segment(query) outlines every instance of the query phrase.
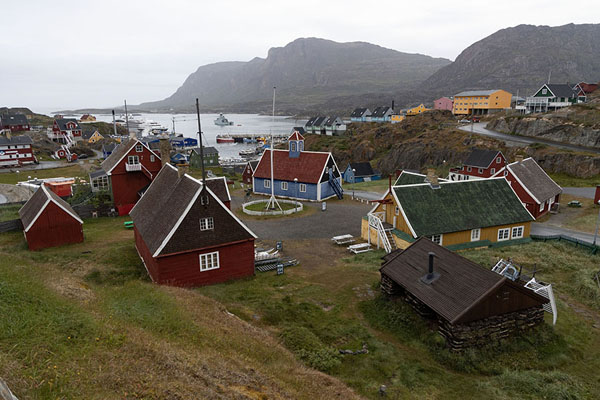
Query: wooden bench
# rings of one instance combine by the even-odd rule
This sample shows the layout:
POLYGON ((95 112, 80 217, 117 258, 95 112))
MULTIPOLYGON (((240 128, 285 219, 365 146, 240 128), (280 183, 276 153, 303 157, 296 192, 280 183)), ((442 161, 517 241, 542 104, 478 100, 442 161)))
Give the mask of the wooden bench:
POLYGON ((367 243, 361 243, 354 245, 348 246, 348 250, 355 254, 358 254, 370 251, 372 250, 371 246, 367 243))

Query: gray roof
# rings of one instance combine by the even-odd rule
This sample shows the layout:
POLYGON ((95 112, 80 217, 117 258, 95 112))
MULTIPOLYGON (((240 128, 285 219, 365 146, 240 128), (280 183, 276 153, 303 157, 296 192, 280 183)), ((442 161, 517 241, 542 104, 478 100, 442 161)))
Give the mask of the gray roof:
POLYGON ((491 90, 480 90, 464 91, 459 93, 455 95, 455 97, 462 96, 488 96, 500 90, 501 89, 495 89, 491 90))
POLYGON ((20 218, 25 229, 33 222, 34 222, 39 213, 43 210, 48 200, 55 202, 60 207, 63 209, 75 219, 81 222, 81 220, 78 215, 69 204, 49 189, 45 188, 44 184, 42 184, 28 201, 24 205, 19 211, 20 218))
POLYGON ((7 138, 6 136, 0 136, 0 145, 30 145, 34 144, 32 138, 26 135, 21 135, 17 136, 11 136, 11 138, 7 138))
POLYGON ((386 114, 387 113, 392 111, 390 106, 381 106, 381 107, 377 107, 373 112, 372 111, 371 118, 380 118, 385 116, 386 114))
POLYGON ((209 197, 208 205, 202 205, 198 194, 202 188, 201 182, 187 175, 180 176, 175 168, 167 163, 161 170, 144 194, 130 213, 136 228, 151 254, 164 255, 183 252, 245 240, 255 237, 225 206, 218 203, 211 190, 206 192, 209 197), (214 219, 214 230, 199 231, 199 219, 208 215, 214 219))
POLYGON ((75 129, 81 129, 81 127, 76 119, 72 118, 59 118, 54 120, 58 123, 58 125, 60 130, 68 130, 68 127, 67 129, 66 125, 68 122, 72 122, 76 124, 76 125, 75 129))
POLYGON ((354 163, 349 163, 350 168, 355 170, 354 174, 356 178, 357 177, 367 176, 371 176, 375 175, 375 173, 372 168, 370 162, 356 162, 354 163))
MULTIPOLYGON (((208 155, 217 155, 219 154, 218 150, 214 147, 210 146, 207 146, 203 147, 203 152, 205 156, 208 155)), ((200 148, 198 147, 194 147, 196 148, 192 148, 191 151, 193 153, 200 154, 200 148)))
POLYGON ((485 168, 489 167, 491 163, 495 160, 496 156, 500 153, 498 150, 474 149, 469 155, 463 165, 470 166, 481 168, 485 168))
POLYGON ((98 170, 96 170, 91 172, 89 175, 91 179, 94 178, 100 177, 101 176, 105 176, 107 175, 105 171, 102 169, 98 170))
POLYGON ((3 126, 22 125, 28 125, 29 123, 25 114, 5 114, 1 116, 0 117, 1 125, 3 126))
POLYGON ((351 117, 352 118, 359 118, 363 116, 364 113, 368 111, 368 115, 370 115, 370 110, 367 108, 357 108, 352 112, 351 117))
POLYGON ((533 158, 528 158, 520 162, 516 162, 508 165, 510 171, 540 203, 554 197, 562 192, 562 188, 554 182, 536 162, 533 158))
POLYGON ((119 145, 116 143, 110 143, 102 146, 102 151, 105 152, 110 152, 114 151, 114 149, 119 145))
POLYGON ((579 90, 573 89, 572 85, 566 84, 547 84, 544 86, 548 87, 555 97, 567 97, 565 98, 573 97, 577 97, 579 90))

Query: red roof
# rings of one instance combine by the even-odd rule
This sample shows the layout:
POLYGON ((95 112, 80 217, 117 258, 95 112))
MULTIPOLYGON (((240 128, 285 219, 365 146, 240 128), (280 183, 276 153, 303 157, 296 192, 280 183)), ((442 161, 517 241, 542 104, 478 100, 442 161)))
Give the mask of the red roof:
MULTIPOLYGON (((301 152, 297 158, 290 158, 287 150, 277 150, 273 153, 274 163, 274 179, 278 180, 291 181, 297 178, 299 182, 308 183, 318 183, 331 153, 319 152, 309 152, 305 151, 301 152)), ((257 167, 254 173, 254 177, 261 178, 270 178, 270 150, 265 150, 257 167)))
POLYGON ((304 138, 298 131, 294 131, 290 137, 289 136, 288 140, 304 140, 304 138))

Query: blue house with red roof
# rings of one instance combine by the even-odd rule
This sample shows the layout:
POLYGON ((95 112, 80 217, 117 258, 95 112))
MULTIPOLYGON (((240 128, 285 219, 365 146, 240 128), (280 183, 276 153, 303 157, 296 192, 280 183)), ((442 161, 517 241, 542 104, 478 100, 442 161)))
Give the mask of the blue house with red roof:
MULTIPOLYGON (((273 164, 274 192, 275 196, 292 199, 314 201, 322 201, 335 196, 343 198, 342 175, 331 153, 327 152, 304 151, 304 137, 295 130, 288 140, 288 150, 273 150, 273 164)), ((253 174, 253 193, 271 195, 271 150, 267 149, 263 154, 253 174)))

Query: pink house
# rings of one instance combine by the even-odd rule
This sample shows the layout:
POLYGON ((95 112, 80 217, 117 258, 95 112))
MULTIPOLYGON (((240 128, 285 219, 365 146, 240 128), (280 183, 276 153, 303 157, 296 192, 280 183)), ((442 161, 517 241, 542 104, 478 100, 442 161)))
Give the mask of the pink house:
POLYGON ((453 109, 453 99, 446 97, 441 97, 441 98, 434 100, 434 109, 437 110, 447 110, 452 111, 453 109))

